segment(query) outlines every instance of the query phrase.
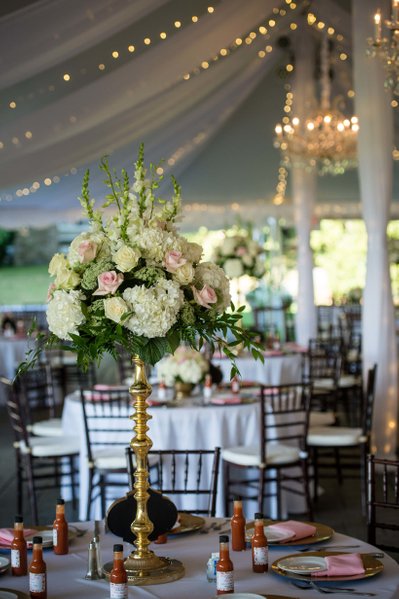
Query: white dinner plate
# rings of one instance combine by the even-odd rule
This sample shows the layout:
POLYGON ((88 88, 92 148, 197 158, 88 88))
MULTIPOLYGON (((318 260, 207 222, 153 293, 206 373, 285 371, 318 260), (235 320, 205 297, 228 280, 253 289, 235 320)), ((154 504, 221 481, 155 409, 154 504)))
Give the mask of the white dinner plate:
POLYGON ((1 556, 0 557, 0 573, 4 572, 10 565, 10 561, 7 557, 1 556))
POLYGON ((18 599, 18 595, 12 592, 0 590, 0 599, 18 599))
POLYGON ((283 558, 278 561, 278 566, 281 570, 295 574, 301 574, 306 575, 322 571, 327 569, 327 565, 325 558, 317 556, 293 556, 291 557, 283 558))
POLYGON ((52 547, 53 543, 53 533, 52 529, 50 530, 39 530, 32 535, 27 537, 26 538, 27 545, 28 549, 32 548, 33 543, 33 539, 36 535, 42 537, 43 543, 43 548, 47 548, 52 547))
MULTIPOLYGON (((268 526, 264 526, 264 532, 266 537, 269 543, 282 543, 291 539, 295 536, 295 532, 288 531, 276 530, 268 526)), ((253 535, 254 528, 248 528, 246 531, 246 540, 250 542, 253 535)))

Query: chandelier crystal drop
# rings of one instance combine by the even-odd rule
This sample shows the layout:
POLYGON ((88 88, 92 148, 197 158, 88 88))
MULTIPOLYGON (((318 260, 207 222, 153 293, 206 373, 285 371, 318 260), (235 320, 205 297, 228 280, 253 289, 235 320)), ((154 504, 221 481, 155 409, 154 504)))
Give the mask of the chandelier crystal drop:
POLYGON ((368 47, 366 52, 369 57, 378 57, 383 61, 386 74, 384 85, 387 90, 392 90, 393 94, 399 97, 399 0, 392 0, 391 19, 384 22, 389 32, 388 37, 382 37, 382 16, 379 9, 374 16, 374 38, 367 38, 368 47))
MULTIPOLYGON (((357 162, 357 135, 359 128, 357 116, 346 117, 336 106, 332 107, 330 99, 331 89, 329 69, 328 37, 323 37, 321 52, 321 99, 319 107, 307 117, 301 120, 297 115, 290 118, 286 116, 282 123, 278 123, 275 128, 276 136, 274 145, 281 150, 283 164, 290 167, 297 166, 311 170, 317 170, 320 175, 329 174, 342 174, 347 170, 356 166, 357 162)), ((332 104, 337 104, 338 98, 332 104)))

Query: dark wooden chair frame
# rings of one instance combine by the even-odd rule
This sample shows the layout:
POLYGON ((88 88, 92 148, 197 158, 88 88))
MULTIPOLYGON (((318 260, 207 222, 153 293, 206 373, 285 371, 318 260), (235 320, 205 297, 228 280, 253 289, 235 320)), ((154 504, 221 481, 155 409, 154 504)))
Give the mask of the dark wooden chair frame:
POLYGON ((312 391, 312 385, 308 383, 297 383, 297 384, 274 386, 261 386, 260 409, 260 466, 243 466, 223 460, 223 469, 225 485, 225 515, 230 512, 230 503, 236 495, 241 495, 244 500, 257 500, 259 512, 264 512, 264 499, 271 497, 277 497, 277 517, 282 519, 282 491, 304 496, 309 519, 313 519, 313 512, 309 488, 308 455, 306 440, 309 422, 309 414, 312 391), (293 445, 299 449, 299 456, 297 461, 283 464, 267 464, 267 444, 272 442, 293 445), (233 469, 252 471, 256 470, 258 476, 254 477, 233 479, 231 473, 233 469), (295 482, 302 485, 302 490, 286 487, 285 482, 295 482), (301 475, 297 476, 284 471, 300 466, 301 475), (265 486, 271 483, 276 483, 276 491, 265 491, 265 486), (269 416, 273 416, 272 421, 268 422, 269 416))
MULTIPOLYGON (((150 471, 150 486, 168 496, 181 496, 193 495, 208 497, 208 505, 207 509, 185 510, 178 509, 182 512, 188 512, 214 517, 216 513, 216 505, 220 463, 220 447, 216 447, 212 450, 199 449, 195 450, 149 450, 148 459, 155 458, 150 471), (204 461, 208 457, 213 457, 210 480, 209 485, 203 487, 202 476, 204 461), (189 470, 192 465, 191 459, 197 458, 196 469, 196 483, 195 487, 188 486, 189 470), (164 485, 164 468, 170 468, 170 485, 164 485), (176 476, 177 472, 183 476, 183 484, 179 487, 176 476), (169 458, 166 465, 165 458, 169 458)), ((126 454, 130 488, 133 489, 134 479, 134 453, 131 447, 126 447, 126 454)))
POLYGON ((381 520, 382 513, 391 514, 395 513, 395 510, 399 510, 399 460, 377 458, 373 455, 369 454, 367 457, 367 539, 370 544, 375 545, 384 550, 394 552, 399 552, 399 524, 381 520), (396 546, 382 543, 377 543, 377 529, 393 531, 397 533, 398 543, 396 546), (380 483, 378 478, 377 469, 382 470, 380 483), (382 498, 377 492, 377 486, 382 492, 382 498))

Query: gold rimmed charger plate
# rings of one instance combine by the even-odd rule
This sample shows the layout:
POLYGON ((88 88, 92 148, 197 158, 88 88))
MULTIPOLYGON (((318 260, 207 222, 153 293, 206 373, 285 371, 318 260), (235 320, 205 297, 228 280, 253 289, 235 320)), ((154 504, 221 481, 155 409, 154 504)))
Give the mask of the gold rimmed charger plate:
POLYGON ((175 535, 184 534, 197 531, 203 528, 205 524, 205 519, 199 516, 187 513, 179 513, 178 516, 179 526, 174 528, 168 532, 168 535, 175 535))
MULTIPOLYGON (((315 535, 295 540, 296 539, 288 539, 287 541, 275 542, 269 542, 269 545, 276 546, 293 546, 308 545, 330 540, 334 533, 334 529, 324 524, 315 522, 303 522, 316 527, 315 535)), ((285 521, 264 519, 264 525, 267 526, 285 521)), ((250 534, 250 530, 254 528, 254 523, 251 522, 246 525, 247 533, 250 534)))
MULTIPOLYGON (((292 554, 276 560, 272 565, 272 571, 278 575, 293 579, 311 581, 316 583, 321 582, 335 582, 355 580, 360 580, 377 575, 378 574, 383 571, 384 566, 379 560, 368 554, 360 554, 362 559, 365 572, 361 574, 345 576, 312 576, 309 574, 299 574, 284 570, 281 569, 278 564, 283 559, 298 557, 298 554, 292 554)), ((345 552, 314 551, 316 552, 307 552, 305 556, 312 557, 324 557, 336 555, 344 555, 345 552)))

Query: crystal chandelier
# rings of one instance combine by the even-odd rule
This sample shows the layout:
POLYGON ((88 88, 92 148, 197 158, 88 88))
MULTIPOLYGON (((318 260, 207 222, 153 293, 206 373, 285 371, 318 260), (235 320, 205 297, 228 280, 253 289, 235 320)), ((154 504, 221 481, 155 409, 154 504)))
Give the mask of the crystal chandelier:
MULTIPOLYGON (((317 170, 319 174, 343 174, 347 169, 356 167, 358 120, 355 115, 348 119, 336 106, 332 107, 330 99, 331 87, 329 72, 329 57, 327 37, 323 37, 321 52, 321 100, 318 109, 302 120, 297 116, 285 117, 282 123, 278 123, 275 128, 276 136, 274 146, 280 149, 282 156, 282 163, 286 166, 297 166, 311 170, 317 170)), ((338 104, 338 97, 333 104, 338 104)))
POLYGON ((386 89, 392 90, 395 95, 399 96, 399 0, 392 0, 391 20, 386 20, 385 24, 389 32, 389 37, 382 37, 382 19, 381 12, 379 9, 374 16, 374 37, 367 40, 368 45, 367 54, 372 57, 378 56, 384 63, 384 67, 386 72, 386 77, 384 85, 386 89))

